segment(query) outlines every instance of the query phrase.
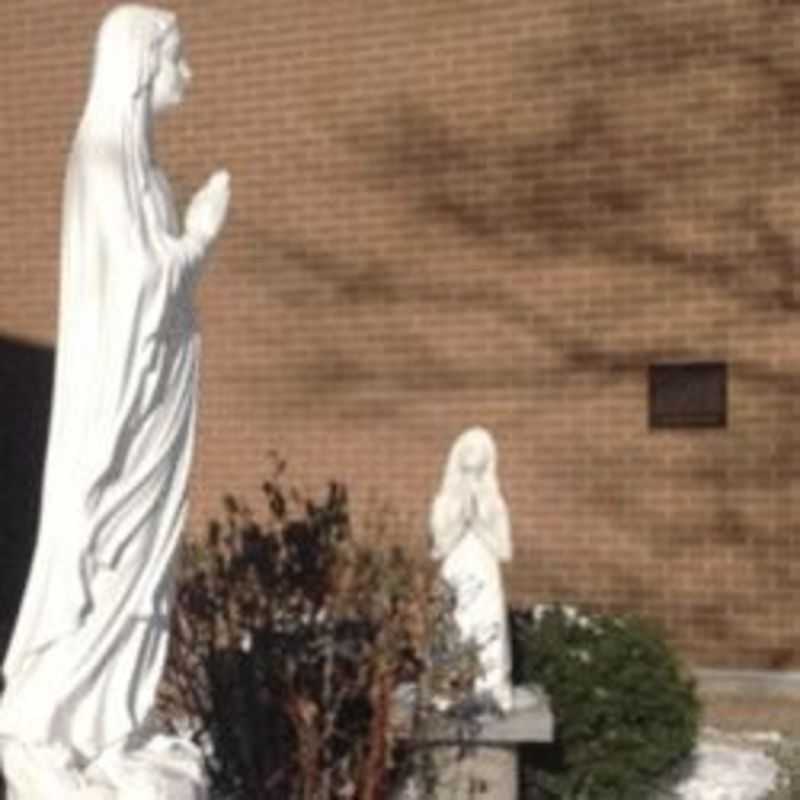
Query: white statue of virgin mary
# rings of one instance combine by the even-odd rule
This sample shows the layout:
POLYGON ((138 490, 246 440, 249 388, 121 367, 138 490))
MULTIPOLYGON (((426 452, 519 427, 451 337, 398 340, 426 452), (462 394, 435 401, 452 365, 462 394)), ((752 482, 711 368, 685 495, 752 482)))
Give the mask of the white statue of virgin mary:
MULTIPOLYGON (((181 36, 173 13, 136 5, 120 5, 107 15, 98 34, 90 94, 69 155, 64 192, 59 317, 55 380, 37 545, 21 609, 3 667, 6 685, 0 704, 0 756, 12 799, 32 800, 105 795, 80 793, 95 779, 115 788, 142 724, 152 708, 166 656, 175 556, 186 513, 187 482, 194 438, 200 341, 191 296, 206 254, 222 227, 229 200, 229 176, 223 171, 214 174, 192 200, 181 225, 165 176, 152 158, 152 114, 179 103, 190 74, 183 57, 181 36)), ((149 798, 142 786, 131 796, 149 798)))
POLYGON ((463 638, 477 645, 481 673, 476 680, 475 691, 478 696, 487 696, 504 713, 512 709, 511 662, 506 605, 499 563, 511 560, 512 546, 508 510, 499 489, 496 468, 496 446, 490 433, 480 426, 464 431, 452 446, 441 487, 431 509, 430 526, 433 541, 432 558, 441 561, 441 577, 452 587, 455 597, 455 620, 463 638))

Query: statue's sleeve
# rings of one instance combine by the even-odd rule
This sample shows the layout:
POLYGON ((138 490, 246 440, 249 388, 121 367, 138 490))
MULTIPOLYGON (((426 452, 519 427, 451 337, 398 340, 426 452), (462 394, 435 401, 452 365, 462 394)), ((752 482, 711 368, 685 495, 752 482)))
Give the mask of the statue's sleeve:
POLYGON ((187 232, 180 236, 175 235, 169 231, 165 220, 160 217, 153 193, 148 193, 143 197, 142 206, 147 238, 153 248, 164 271, 168 274, 171 291, 176 290, 179 284, 190 275, 197 275, 204 264, 208 245, 200 236, 187 232))
POLYGON ((479 534, 484 544, 499 561, 506 562, 511 560, 513 551, 509 517, 506 505, 503 499, 499 498, 491 504, 488 510, 480 513, 482 524, 478 526, 479 534))
POLYGON ((445 493, 441 493, 435 498, 430 517, 430 527, 432 542, 432 548, 431 555, 433 559, 438 560, 446 557, 459 541, 464 532, 460 524, 458 509, 456 505, 445 493))

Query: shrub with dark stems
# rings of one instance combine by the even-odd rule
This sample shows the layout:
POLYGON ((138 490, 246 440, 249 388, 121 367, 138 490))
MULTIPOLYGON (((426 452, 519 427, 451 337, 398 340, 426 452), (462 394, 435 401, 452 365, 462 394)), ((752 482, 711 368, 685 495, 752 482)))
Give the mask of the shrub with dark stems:
POLYGON ((275 478, 263 485, 267 513, 260 519, 242 502, 227 496, 224 521, 211 523, 204 541, 191 541, 187 546, 178 583, 170 659, 160 701, 160 713, 174 728, 186 731, 203 749, 214 795, 230 800, 384 800, 396 779, 415 760, 404 758, 392 720, 393 698, 398 686, 409 681, 419 686, 415 720, 425 713, 425 697, 464 694, 474 678, 475 662, 454 631, 451 598, 436 579, 432 564, 417 562, 400 549, 374 545, 375 536, 354 536, 344 487, 331 483, 321 500, 311 501, 283 488, 280 467, 275 478))

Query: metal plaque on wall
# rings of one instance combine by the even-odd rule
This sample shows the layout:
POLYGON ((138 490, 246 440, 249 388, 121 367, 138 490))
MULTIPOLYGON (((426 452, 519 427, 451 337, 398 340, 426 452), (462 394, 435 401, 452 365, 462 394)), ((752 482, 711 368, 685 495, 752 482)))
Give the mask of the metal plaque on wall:
POLYGON ((727 423, 727 364, 723 362, 698 362, 694 363, 666 363, 649 365, 649 423, 651 428, 672 428, 725 427, 727 423))

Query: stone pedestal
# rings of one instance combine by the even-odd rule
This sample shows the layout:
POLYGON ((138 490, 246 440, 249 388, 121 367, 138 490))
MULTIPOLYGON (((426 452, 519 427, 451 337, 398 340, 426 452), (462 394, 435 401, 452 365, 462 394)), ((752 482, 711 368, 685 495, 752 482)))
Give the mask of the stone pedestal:
POLYGON ((519 800, 518 748, 526 742, 550 743, 554 738, 554 719, 544 692, 514 687, 512 712, 503 716, 487 716, 464 722, 444 714, 429 721, 424 730, 406 735, 423 754, 428 756, 436 778, 433 791, 422 788, 417 775, 403 788, 394 800, 519 800))
POLYGON ((435 748, 433 755, 437 776, 437 783, 432 800, 518 800, 518 758, 516 745, 479 746, 466 745, 462 747, 440 746, 435 748))

